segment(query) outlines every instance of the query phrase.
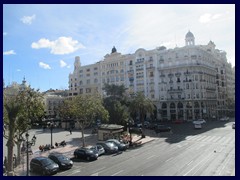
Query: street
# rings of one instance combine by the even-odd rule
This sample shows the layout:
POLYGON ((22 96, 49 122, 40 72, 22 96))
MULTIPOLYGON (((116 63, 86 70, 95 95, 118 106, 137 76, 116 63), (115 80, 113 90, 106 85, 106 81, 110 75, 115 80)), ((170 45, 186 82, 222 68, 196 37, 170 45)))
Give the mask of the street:
MULTIPOLYGON (((127 150, 121 153, 110 155, 103 155, 98 158, 98 160, 89 162, 82 160, 73 159, 74 164, 72 169, 59 172, 54 176, 235 176, 235 130, 231 128, 234 120, 232 118, 230 122, 209 121, 205 124, 202 129, 194 129, 193 124, 189 122, 182 124, 165 123, 172 127, 173 133, 166 133, 156 134, 151 130, 146 130, 146 135, 149 136, 154 137, 154 141, 149 142, 139 147, 127 150)), ((69 132, 55 129, 53 135, 53 142, 59 142, 64 139, 68 143, 73 145, 73 148, 77 146, 81 145, 80 135, 80 131, 74 131, 70 136, 69 132)), ((41 144, 50 143, 50 135, 48 129, 44 132, 40 129, 30 131, 31 137, 36 133, 37 139, 35 149, 41 144)), ((96 135, 91 135, 90 130, 86 130, 86 139, 89 144, 96 142, 96 135)), ((72 158, 72 151, 69 151, 68 156, 72 158)), ((35 175, 37 174, 30 173, 30 175, 35 175)), ((6 148, 4 148, 4 152, 6 152, 6 148)))
MULTIPOLYGON (((206 127, 213 128, 207 131, 199 132, 199 130, 191 129, 194 135, 185 135, 184 133, 184 129, 180 128, 183 124, 177 125, 181 130, 183 134, 172 134, 166 133, 166 135, 139 148, 131 150, 115 155, 106 155, 99 157, 98 161, 88 162, 74 162, 74 167, 70 170, 61 172, 55 175, 58 176, 231 176, 235 175, 235 130, 231 128, 232 122, 223 123, 221 122, 209 122, 204 128, 209 129, 206 127)), ((191 126, 191 124, 187 124, 186 126, 191 126)), ((190 131, 185 133, 189 134, 190 131)))

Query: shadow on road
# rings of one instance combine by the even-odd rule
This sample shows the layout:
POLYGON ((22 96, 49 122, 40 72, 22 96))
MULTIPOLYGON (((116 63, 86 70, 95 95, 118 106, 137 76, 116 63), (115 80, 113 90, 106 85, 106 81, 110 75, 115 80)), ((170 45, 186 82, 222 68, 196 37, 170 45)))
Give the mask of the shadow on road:
POLYGON ((156 134, 154 131, 155 130, 146 130, 145 134, 152 137, 161 138, 166 138, 165 141, 171 144, 173 143, 177 143, 186 140, 187 135, 188 136, 192 136, 199 135, 208 131, 212 130, 216 128, 223 128, 225 127, 227 123, 233 123, 233 121, 230 117, 230 121, 223 121, 225 122, 217 121, 209 121, 205 124, 203 125, 202 129, 195 129, 193 123, 191 122, 187 122, 180 124, 175 124, 171 122, 164 122, 160 123, 163 124, 172 128, 172 133, 168 133, 170 132, 156 134), (177 139, 176 136, 176 135, 178 135, 177 139))

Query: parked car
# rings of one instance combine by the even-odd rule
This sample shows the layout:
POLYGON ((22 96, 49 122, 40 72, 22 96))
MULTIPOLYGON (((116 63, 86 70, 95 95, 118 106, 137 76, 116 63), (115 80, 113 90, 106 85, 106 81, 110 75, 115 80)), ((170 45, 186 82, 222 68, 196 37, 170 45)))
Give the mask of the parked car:
POLYGON ((198 120, 194 120, 193 123, 194 124, 205 124, 207 122, 203 119, 196 119, 198 120))
POLYGON ((119 141, 115 139, 110 139, 105 142, 113 142, 118 148, 118 150, 123 151, 125 151, 128 147, 128 145, 120 142, 121 141, 119 141))
POLYGON ((148 129, 152 129, 152 130, 156 128, 158 124, 156 123, 150 123, 148 127, 148 129))
POLYGON ((94 145, 96 146, 91 146, 90 149, 95 150, 98 152, 98 156, 105 154, 105 151, 102 145, 94 145))
POLYGON ((39 156, 41 157, 36 157, 32 159, 31 158, 30 166, 30 170, 34 172, 41 173, 43 175, 49 175, 56 174, 59 170, 59 165, 47 157, 45 157, 39 156))
POLYGON ((232 129, 235 129, 235 123, 232 124, 232 129))
POLYGON ((110 154, 118 152, 118 147, 112 142, 99 142, 95 145, 101 145, 104 149, 106 153, 110 154))
POLYGON ((140 128, 142 127, 142 123, 138 121, 134 123, 134 126, 140 128))
POLYGON ((51 154, 47 157, 49 158, 59 165, 59 167, 61 170, 68 169, 72 168, 73 164, 73 161, 71 160, 67 157, 61 154, 51 154))
POLYGON ((175 119, 177 120, 173 121, 173 123, 178 124, 182 124, 183 122, 183 120, 179 119, 175 119))
POLYGON ((229 121, 229 117, 225 117, 227 116, 220 118, 220 121, 229 121))
POLYGON ((157 133, 166 132, 172 132, 172 131, 171 127, 164 125, 157 125, 155 129, 156 134, 157 133))
POLYGON ((145 128, 149 128, 150 122, 148 121, 144 121, 144 126, 145 128))
POLYGON ((98 152, 95 150, 89 148, 83 147, 79 148, 74 151, 74 157, 76 158, 85 159, 89 161, 92 160, 96 160, 98 157, 98 152))
POLYGON ((202 127, 202 123, 195 123, 194 126, 195 129, 201 129, 202 127))

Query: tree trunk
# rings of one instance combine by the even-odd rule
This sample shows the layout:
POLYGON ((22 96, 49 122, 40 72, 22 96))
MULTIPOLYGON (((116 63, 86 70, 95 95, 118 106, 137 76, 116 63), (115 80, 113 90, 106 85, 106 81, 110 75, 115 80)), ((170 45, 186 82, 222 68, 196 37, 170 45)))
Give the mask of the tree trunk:
POLYGON ((81 128, 82 132, 82 146, 85 147, 85 142, 84 131, 84 127, 81 128))
POLYGON ((145 131, 144 122, 144 118, 145 114, 143 113, 140 114, 140 118, 142 125, 142 130, 141 128, 142 134, 142 138, 145 138, 145 131))
POLYGON ((14 127, 10 125, 9 126, 9 135, 7 143, 8 152, 7 161, 7 174, 8 176, 12 176, 13 174, 13 155, 14 139, 13 141, 14 137, 14 127))

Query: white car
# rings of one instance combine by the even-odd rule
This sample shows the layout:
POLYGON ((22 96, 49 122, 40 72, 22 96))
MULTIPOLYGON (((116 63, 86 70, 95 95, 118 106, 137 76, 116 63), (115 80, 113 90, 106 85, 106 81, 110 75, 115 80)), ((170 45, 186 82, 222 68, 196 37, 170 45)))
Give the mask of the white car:
POLYGON ((205 124, 207 122, 203 119, 196 119, 198 120, 194 120, 193 123, 194 124, 205 124))
POLYGON ((221 120, 219 121, 229 121, 229 117, 223 117, 219 119, 221 120))
POLYGON ((202 124, 198 123, 195 123, 194 126, 195 129, 201 129, 202 128, 202 124))

